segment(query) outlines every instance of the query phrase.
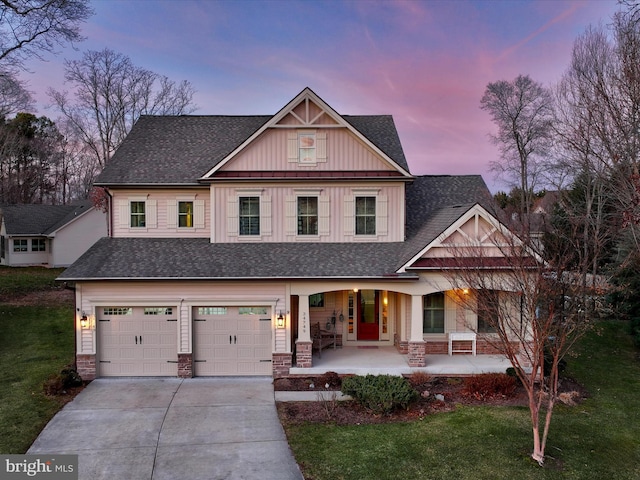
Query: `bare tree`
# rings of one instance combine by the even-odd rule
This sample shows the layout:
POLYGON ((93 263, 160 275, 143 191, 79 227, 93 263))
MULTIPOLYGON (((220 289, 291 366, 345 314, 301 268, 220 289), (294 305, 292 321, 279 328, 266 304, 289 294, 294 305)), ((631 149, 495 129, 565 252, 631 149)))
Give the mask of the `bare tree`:
POLYGON ((136 67, 128 57, 108 49, 100 51, 87 51, 80 61, 66 61, 65 80, 75 87, 74 100, 70 100, 68 93, 49 89, 49 95, 61 113, 73 126, 85 144, 92 152, 100 169, 104 167, 140 115, 150 114, 167 115, 189 114, 196 108, 192 103, 194 89, 188 81, 177 83, 144 68, 136 67))
POLYGON ((492 169, 507 180, 512 186, 520 189, 522 193, 520 209, 521 220, 525 220, 530 212, 534 189, 539 186, 541 173, 540 168, 541 163, 549 151, 553 113, 552 97, 547 89, 527 76, 519 75, 513 82, 501 81, 489 83, 481 100, 481 108, 489 113, 498 129, 498 133, 490 136, 494 143, 499 146, 501 153, 501 162, 492 162, 492 169))
POLYGON ((19 112, 29 111, 33 104, 32 96, 26 88, 23 82, 19 81, 15 75, 8 73, 4 74, 0 73, 0 118, 6 118, 19 112))
POLYGON ((90 17, 93 13, 88 0, 0 0, 0 70, 7 71, 22 68, 25 60, 31 57, 41 58, 42 52, 54 52, 56 47, 80 41, 84 38, 80 35, 80 25, 90 17))
POLYGON ((448 250, 450 257, 443 260, 442 267, 455 292, 456 302, 477 315, 467 327, 477 332, 478 339, 486 342, 510 361, 527 394, 533 437, 532 458, 542 466, 553 412, 558 397, 559 375, 563 359, 589 325, 587 313, 584 308, 584 291, 580 284, 580 275, 566 270, 561 255, 544 262, 522 241, 498 223, 484 233, 485 242, 479 239, 451 246, 448 250))

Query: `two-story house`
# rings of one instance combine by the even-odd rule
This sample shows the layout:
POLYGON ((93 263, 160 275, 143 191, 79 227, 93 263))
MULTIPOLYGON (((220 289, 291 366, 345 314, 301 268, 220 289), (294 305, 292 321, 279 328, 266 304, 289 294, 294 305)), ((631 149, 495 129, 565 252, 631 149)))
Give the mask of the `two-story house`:
MULTIPOLYGON (((305 369, 314 363, 312 331, 314 323, 333 331, 342 348, 358 346, 394 346, 411 367, 422 367, 430 354, 447 354, 452 333, 481 331, 476 316, 456 304, 438 258, 447 257, 447 244, 461 238, 486 241, 502 226, 481 204, 491 198, 481 176, 412 176, 391 116, 342 116, 307 87, 276 114, 267 116, 141 116, 95 184, 109 190, 111 236, 102 239, 58 278, 76 286, 77 370, 86 379, 102 376, 284 375, 293 367, 305 369)), ((492 350, 474 337, 473 345, 481 355, 492 350)))

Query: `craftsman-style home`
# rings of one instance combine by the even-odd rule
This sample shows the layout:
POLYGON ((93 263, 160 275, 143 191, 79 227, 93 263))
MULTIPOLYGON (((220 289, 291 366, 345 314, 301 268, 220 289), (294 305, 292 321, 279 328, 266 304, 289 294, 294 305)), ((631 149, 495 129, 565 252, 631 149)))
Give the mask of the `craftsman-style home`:
POLYGON ((482 337, 483 325, 474 314, 458 305, 438 259, 447 256, 447 245, 464 237, 480 245, 503 227, 486 209, 489 192, 480 176, 412 176, 391 116, 353 116, 340 114, 307 87, 276 114, 264 116, 142 116, 95 183, 109 191, 111 235, 99 241, 58 279, 76 287, 77 368, 85 380, 100 376, 284 375, 309 369, 323 354, 323 347, 393 347, 411 369, 425 366, 431 355, 452 353, 452 349, 479 355, 492 352, 482 337))

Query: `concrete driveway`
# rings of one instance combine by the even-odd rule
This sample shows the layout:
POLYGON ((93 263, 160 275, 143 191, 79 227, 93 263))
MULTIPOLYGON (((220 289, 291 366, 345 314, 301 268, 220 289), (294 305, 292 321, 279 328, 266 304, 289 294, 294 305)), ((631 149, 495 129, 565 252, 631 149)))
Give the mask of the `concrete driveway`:
POLYGON ((303 478, 290 450, 276 412, 271 378, 252 377, 185 379, 165 378, 99 379, 94 381, 52 419, 29 449, 28 453, 79 454, 79 478, 88 480, 109 479, 163 480, 200 479, 250 479, 299 480, 303 478))

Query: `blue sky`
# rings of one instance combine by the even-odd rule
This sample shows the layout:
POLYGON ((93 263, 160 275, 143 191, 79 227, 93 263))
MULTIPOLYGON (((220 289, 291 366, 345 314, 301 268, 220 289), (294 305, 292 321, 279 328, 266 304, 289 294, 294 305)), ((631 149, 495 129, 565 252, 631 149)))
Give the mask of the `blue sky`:
POLYGON ((63 59, 80 59, 83 51, 107 48, 129 56, 135 64, 177 80, 187 79, 196 87, 197 114, 274 114, 307 85, 341 114, 393 114, 413 174, 481 174, 494 192, 503 187, 488 170, 489 161, 497 159, 498 152, 487 137, 494 128, 487 113, 480 110, 480 100, 488 82, 513 79, 519 74, 526 74, 547 86, 557 81, 568 66, 572 44, 588 25, 607 24, 618 7, 616 0, 523 0, 341 1, 235 0, 94 0, 95 15, 83 26, 85 41, 46 58, 46 62, 30 62, 31 73, 23 74, 38 102, 39 113, 56 119, 56 112, 47 108, 46 88, 65 89, 63 59))

